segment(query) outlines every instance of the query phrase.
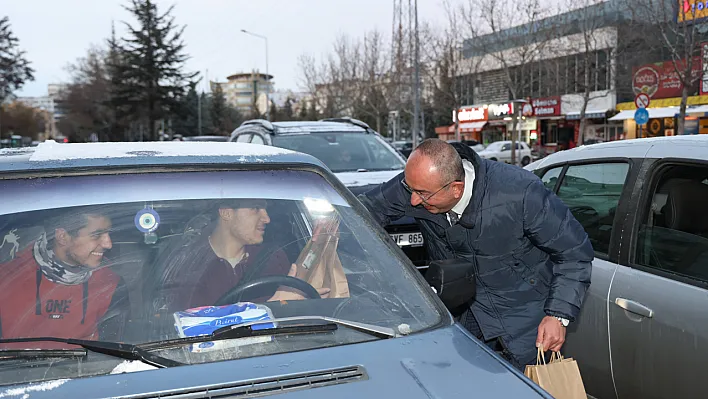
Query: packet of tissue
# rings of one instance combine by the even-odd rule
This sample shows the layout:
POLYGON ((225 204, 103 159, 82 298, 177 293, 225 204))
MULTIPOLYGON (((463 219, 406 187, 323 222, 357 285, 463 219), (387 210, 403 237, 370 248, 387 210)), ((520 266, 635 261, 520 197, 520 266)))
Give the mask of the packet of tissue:
MULTIPOLYGON (((254 321, 269 320, 273 319, 272 312, 267 306, 248 302, 243 302, 234 304, 221 306, 208 306, 189 309, 174 313, 175 325, 179 338, 208 335, 220 328, 254 321)), ((234 348, 239 346, 272 341, 272 336, 261 336, 227 340, 191 344, 191 352, 197 353, 220 349, 234 348)), ((276 322, 260 324, 251 327, 255 330, 276 327, 276 322)))

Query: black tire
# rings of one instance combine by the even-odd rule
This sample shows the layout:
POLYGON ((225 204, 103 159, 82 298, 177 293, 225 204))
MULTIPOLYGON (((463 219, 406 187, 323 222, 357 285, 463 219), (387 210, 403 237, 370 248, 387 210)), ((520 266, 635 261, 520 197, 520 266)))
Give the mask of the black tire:
POLYGON ((527 156, 522 159, 521 164, 523 166, 527 166, 531 161, 530 157, 527 156))

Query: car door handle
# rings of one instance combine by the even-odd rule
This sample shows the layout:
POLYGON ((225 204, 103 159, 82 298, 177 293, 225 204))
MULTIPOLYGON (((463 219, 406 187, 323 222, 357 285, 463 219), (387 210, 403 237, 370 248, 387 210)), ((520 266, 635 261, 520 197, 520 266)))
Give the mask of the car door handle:
POLYGON ((653 318, 653 310, 635 301, 623 298, 618 297, 615 301, 616 305, 630 312, 649 318, 653 318))

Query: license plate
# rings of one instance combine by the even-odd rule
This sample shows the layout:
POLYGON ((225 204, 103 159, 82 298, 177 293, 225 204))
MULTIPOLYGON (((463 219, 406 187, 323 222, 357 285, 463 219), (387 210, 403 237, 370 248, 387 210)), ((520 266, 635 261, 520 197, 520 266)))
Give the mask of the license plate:
POLYGON ((416 233, 391 234, 390 233, 391 238, 401 247, 408 246, 422 246, 424 241, 423 237, 421 233, 418 232, 416 233))

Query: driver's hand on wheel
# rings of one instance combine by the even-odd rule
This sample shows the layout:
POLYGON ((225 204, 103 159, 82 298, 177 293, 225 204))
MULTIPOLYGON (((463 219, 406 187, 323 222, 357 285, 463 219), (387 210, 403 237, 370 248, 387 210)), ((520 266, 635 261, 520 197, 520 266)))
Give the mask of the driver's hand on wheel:
MULTIPOLYGON (((267 302, 274 301, 302 300, 306 299, 299 291, 288 287, 280 287, 272 297, 267 302)), ((317 290, 321 298, 329 298, 330 289, 328 288, 319 288, 317 290)), ((288 273, 288 277, 296 277, 297 271, 297 266, 293 263, 288 273)))

